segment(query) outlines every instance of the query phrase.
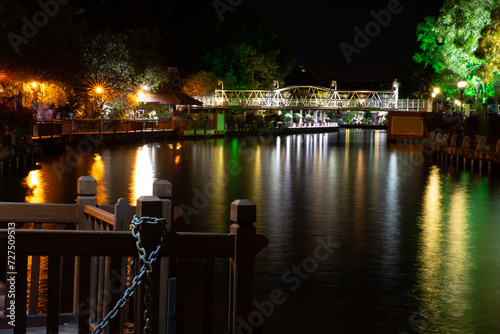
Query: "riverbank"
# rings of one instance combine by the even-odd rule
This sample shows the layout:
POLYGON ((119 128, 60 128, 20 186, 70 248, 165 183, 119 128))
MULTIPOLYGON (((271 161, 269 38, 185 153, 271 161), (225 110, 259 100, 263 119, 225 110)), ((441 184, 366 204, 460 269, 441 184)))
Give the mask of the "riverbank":
POLYGON ((24 169, 30 169, 36 166, 36 157, 43 153, 41 145, 36 145, 31 144, 27 145, 23 145, 11 147, 5 147, 0 148, 0 175, 17 170, 24 169))
POLYGON ((0 173, 4 174, 18 170, 32 169, 36 164, 37 156, 45 154, 56 154, 64 151, 68 145, 73 146, 83 146, 116 145, 143 142, 159 142, 169 140, 187 140, 226 137, 284 135, 337 132, 341 129, 359 128, 364 129, 387 129, 386 125, 344 124, 330 123, 314 126, 293 126, 270 128, 228 128, 224 131, 218 131, 212 128, 190 127, 184 128, 161 122, 146 124, 141 124, 139 128, 136 123, 126 123, 127 127, 122 124, 118 125, 114 124, 106 126, 106 122, 89 128, 90 123, 84 124, 92 131, 86 131, 81 127, 59 122, 59 123, 41 124, 35 129, 34 134, 30 143, 11 147, 0 148, 0 173))
POLYGON ((496 170, 500 170, 500 139, 495 146, 486 144, 486 138, 478 136, 477 140, 472 142, 468 136, 465 136, 461 146, 457 146, 457 137, 455 134, 450 138, 446 135, 431 133, 430 138, 423 139, 423 150, 425 155, 432 159, 445 164, 455 165, 458 167, 468 168, 472 170, 477 169, 481 170, 486 169, 489 171, 496 170))

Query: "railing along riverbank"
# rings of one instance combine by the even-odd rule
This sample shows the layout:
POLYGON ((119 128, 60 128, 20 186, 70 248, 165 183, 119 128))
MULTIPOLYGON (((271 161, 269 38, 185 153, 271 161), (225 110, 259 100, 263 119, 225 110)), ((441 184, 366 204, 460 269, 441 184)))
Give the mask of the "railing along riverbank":
POLYGON ((445 163, 454 164, 458 166, 462 165, 464 169, 468 167, 473 170, 476 164, 478 169, 481 170, 487 166, 488 171, 496 169, 500 166, 500 139, 494 144, 487 145, 486 137, 480 136, 476 136, 474 143, 469 136, 464 136, 461 144, 458 140, 458 136, 454 133, 451 137, 447 134, 431 132, 428 138, 423 140, 423 149, 425 154, 429 157, 445 163))
POLYGON ((35 141, 42 139, 64 136, 67 141, 73 141, 81 135, 93 136, 97 142, 104 140, 110 141, 111 140, 117 141, 136 138, 143 139, 158 139, 184 135, 184 131, 194 130, 195 135, 198 129, 198 135, 216 135, 216 121, 196 121, 161 119, 142 119, 128 120, 110 119, 106 120, 88 119, 61 119, 59 120, 38 120, 33 127, 32 136, 35 141))
POLYGON ((48 333, 57 333, 60 323, 76 320, 79 333, 88 333, 108 313, 139 274, 136 241, 129 228, 133 213, 138 217, 163 217, 166 223, 165 227, 143 223, 140 232, 144 248, 149 252, 157 245, 164 229, 166 233, 151 275, 151 295, 142 285, 135 289, 133 299, 109 323, 109 333, 123 333, 124 323, 131 323, 135 333, 142 333, 146 320, 150 320, 151 333, 185 333, 187 321, 200 320, 203 333, 211 333, 213 328, 214 309, 215 258, 230 258, 230 282, 227 293, 227 314, 228 332, 236 333, 238 325, 250 318, 253 308, 254 263, 256 254, 268 244, 267 238, 257 234, 253 224, 256 219, 256 205, 247 200, 236 200, 230 205, 232 224, 227 233, 206 233, 178 232, 171 201, 171 185, 168 181, 158 180, 153 184, 153 196, 145 196, 138 198, 136 206, 132 206, 124 199, 120 199, 116 205, 96 205, 97 182, 91 177, 85 176, 78 180, 78 197, 75 204, 48 204, 0 203, 0 248, 4 259, 0 272, 7 291, 15 291, 15 300, 6 292, 3 314, 0 318, 0 327, 8 327, 14 316, 15 322, 14 333, 26 333, 26 326, 45 326, 48 333), (202 310, 200 314, 188 313, 187 297, 188 293, 186 258, 200 258, 204 260, 203 269, 202 310), (41 279, 40 257, 48 256, 46 313, 41 315, 37 307, 43 298, 38 291, 38 283, 41 279), (15 249, 15 270, 6 260, 7 246, 13 244, 15 249), (70 311, 65 310, 62 300, 70 295, 70 311), (146 312, 145 298, 149 301, 151 312, 146 312), (9 238, 13 229, 15 238, 9 238), (9 310, 13 300, 16 306, 9 310), (132 258, 136 265, 129 265, 132 258), (68 268, 73 277, 68 277, 68 268), (72 282, 68 288, 63 285, 72 282))

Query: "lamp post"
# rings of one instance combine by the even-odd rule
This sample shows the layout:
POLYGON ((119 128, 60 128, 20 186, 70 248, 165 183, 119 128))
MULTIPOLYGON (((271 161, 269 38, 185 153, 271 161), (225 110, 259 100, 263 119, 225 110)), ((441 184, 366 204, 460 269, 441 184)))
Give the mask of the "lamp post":
MULTIPOLYGON (((433 104, 434 106, 434 101, 436 97, 440 92, 440 88, 439 87, 435 87, 433 90, 432 96, 433 100, 433 104)), ((438 110, 437 110, 438 108, 438 104, 436 100, 436 111, 435 109, 436 113, 438 110)), ((433 110, 434 112, 434 107, 433 110)))
POLYGON ((460 109, 461 117, 463 117, 463 101, 464 91, 467 84, 465 80, 461 79, 458 83, 458 88, 461 94, 460 109))

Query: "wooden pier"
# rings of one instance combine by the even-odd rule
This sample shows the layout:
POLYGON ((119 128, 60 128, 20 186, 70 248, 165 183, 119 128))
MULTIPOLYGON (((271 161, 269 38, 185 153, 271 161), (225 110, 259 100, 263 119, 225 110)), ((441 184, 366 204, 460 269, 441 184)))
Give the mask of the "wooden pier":
MULTIPOLYGON (((135 333, 143 333, 146 317, 150 322, 151 333, 185 333, 188 321, 199 320, 202 324, 202 333, 213 333, 214 307, 215 259, 220 258, 230 259, 230 281, 227 293, 227 332, 237 333, 242 320, 251 319, 254 298, 253 294, 255 255, 268 244, 267 238, 257 234, 253 224, 256 220, 256 206, 250 200, 237 200, 231 203, 230 214, 231 224, 227 233, 198 233, 178 232, 178 223, 175 219, 171 199, 172 189, 170 182, 163 180, 154 181, 153 196, 145 196, 138 198, 136 206, 131 206, 126 199, 121 199, 114 205, 96 205, 97 182, 91 177, 85 176, 78 179, 78 197, 75 204, 54 204, 0 203, 0 253, 6 255, 13 231, 15 236, 15 272, 10 268, 0 270, 2 278, 9 292, 9 276, 15 275, 15 310, 7 310, 12 300, 6 293, 4 312, 0 319, 0 328, 9 328, 10 315, 15 314, 14 334, 26 333, 29 326, 44 326, 47 333, 57 333, 61 324, 73 320, 77 324, 79 333, 88 333, 101 321, 121 298, 125 290, 139 274, 137 241, 128 229, 134 214, 138 217, 161 217, 166 221, 165 228, 158 224, 142 224, 140 232, 143 246, 148 252, 155 249, 164 231, 163 243, 158 253, 158 259, 154 264, 151 278, 150 313, 146 311, 145 299, 146 291, 143 283, 134 290, 133 302, 126 305, 133 311, 128 313, 122 308, 109 323, 107 333, 123 333, 125 323, 131 323, 135 333), (198 315, 188 314, 186 299, 188 294, 186 258, 203 258, 202 312, 198 315), (41 256, 48 256, 48 266, 47 313, 38 315, 40 263, 41 256), (71 296, 71 312, 62 313, 62 297, 66 299, 71 296), (68 282, 72 282, 68 293, 64 284, 68 282), (74 273, 73 277, 67 277, 68 268, 74 273), (136 266, 129 264, 132 258, 136 266)), ((250 332, 258 330, 256 325, 250 332)))
POLYGON ((424 154, 432 158, 441 162, 472 169, 477 168, 480 170, 485 169, 492 170, 492 168, 497 169, 500 164, 500 140, 497 141, 496 145, 487 145, 485 137, 477 136, 477 141, 472 143, 469 136, 464 136, 461 146, 457 145, 457 134, 450 137, 446 134, 430 132, 430 138, 423 140, 423 144, 424 154))
POLYGON ((42 147, 39 145, 20 145, 22 146, 6 147, 0 147, 0 176, 6 173, 21 169, 28 169, 33 168, 36 164, 36 157, 42 153, 42 147))

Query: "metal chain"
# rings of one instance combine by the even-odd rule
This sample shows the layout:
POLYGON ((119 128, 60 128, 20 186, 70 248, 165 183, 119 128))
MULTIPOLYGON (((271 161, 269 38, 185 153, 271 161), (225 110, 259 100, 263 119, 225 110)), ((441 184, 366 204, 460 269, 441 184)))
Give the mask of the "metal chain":
POLYGON ((131 230, 132 234, 137 240, 136 245, 142 265, 139 274, 135 276, 129 288, 127 288, 122 298, 116 303, 114 307, 98 325, 93 330, 92 334, 99 334, 108 325, 110 320, 114 318, 118 313, 120 309, 124 307, 127 301, 134 294, 134 289, 142 283, 143 276, 146 275, 145 284, 146 293, 144 297, 144 301, 146 308, 144 312, 144 318, 145 322, 144 333, 150 333, 150 316, 151 294, 151 280, 152 264, 156 261, 159 252, 165 240, 165 231, 163 228, 161 237, 156 249, 147 256, 144 248, 142 245, 142 240, 140 235, 141 225, 145 222, 152 224, 165 224, 165 218, 145 217, 138 218, 138 217, 134 215, 131 225, 131 230))

